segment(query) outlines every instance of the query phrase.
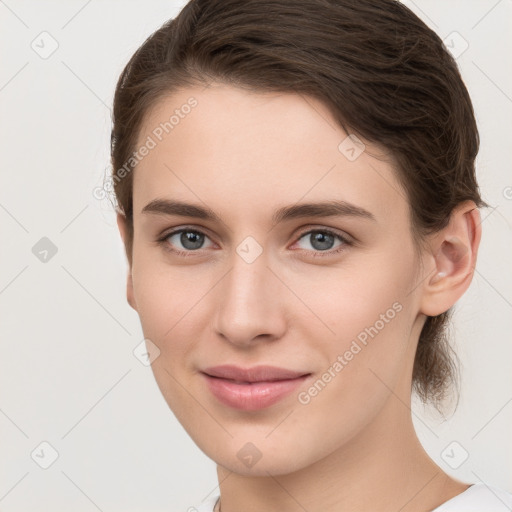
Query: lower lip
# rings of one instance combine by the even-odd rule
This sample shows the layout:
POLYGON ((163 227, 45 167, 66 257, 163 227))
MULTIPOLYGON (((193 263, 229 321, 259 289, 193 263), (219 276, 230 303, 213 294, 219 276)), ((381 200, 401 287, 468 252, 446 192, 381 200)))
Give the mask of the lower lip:
POLYGON ((276 381, 268 381, 252 383, 235 383, 234 381, 210 376, 203 373, 210 391, 220 402, 233 408, 249 411, 259 410, 270 406, 285 398, 302 384, 309 376, 309 374, 295 379, 291 379, 276 381))

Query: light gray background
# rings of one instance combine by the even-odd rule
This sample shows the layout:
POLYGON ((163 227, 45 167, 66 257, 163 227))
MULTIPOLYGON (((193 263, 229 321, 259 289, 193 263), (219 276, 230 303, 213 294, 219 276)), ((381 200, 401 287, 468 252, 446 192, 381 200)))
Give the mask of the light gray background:
MULTIPOLYGON (((128 58, 151 32, 179 11, 184 2, 158 1, 26 1, 0 0, 2 63, 0 70, 1 165, 0 210, 2 257, 0 268, 1 346, 0 371, 0 511, 184 511, 217 491, 215 465, 192 442, 166 406, 151 372, 131 353, 143 338, 137 315, 125 301, 126 263, 110 203, 93 198, 92 190, 101 184, 109 163, 110 108, 116 80, 128 58), (31 250, 42 237, 50 239, 59 251, 43 263, 31 250), (45 30, 59 43, 56 51, 44 60, 39 53, 51 50, 51 40, 45 30), (46 470, 38 465, 51 462, 51 449, 41 442, 47 441, 59 456, 46 470)), ((510 271, 512 202, 511 144, 512 84, 510 64, 512 0, 466 1, 409 1, 405 3, 460 52, 465 41, 452 34, 455 30, 470 46, 457 58, 477 113, 482 143, 477 167, 483 196, 493 207, 483 211, 483 238, 474 282, 457 308, 453 332, 462 363, 462 397, 455 415, 444 421, 414 405, 414 421, 425 448, 441 467, 465 482, 485 482, 512 491, 512 390, 510 376, 512 317, 512 280, 510 271)))

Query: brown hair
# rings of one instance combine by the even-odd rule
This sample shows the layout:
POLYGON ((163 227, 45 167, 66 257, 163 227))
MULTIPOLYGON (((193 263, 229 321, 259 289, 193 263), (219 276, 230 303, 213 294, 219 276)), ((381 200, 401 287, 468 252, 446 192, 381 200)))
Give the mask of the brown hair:
MULTIPOLYGON (((415 240, 421 241, 425 235, 440 230, 448 224, 452 210, 462 201, 473 200, 478 207, 487 206, 480 196, 474 166, 480 142, 471 101, 454 60, 437 35, 406 7, 393 0, 190 0, 175 19, 168 21, 148 38, 132 57, 119 78, 114 97, 111 151, 115 195, 120 209, 127 218, 128 233, 126 251, 130 263, 133 236, 132 172, 124 172, 122 180, 115 171, 126 165, 133 153, 144 117, 158 100, 179 88, 216 81, 256 91, 287 92, 310 95, 326 104, 345 131, 382 146, 390 152, 396 165, 398 179, 410 199, 411 227, 415 240)), ((445 333, 450 310, 438 316, 427 318, 420 336, 413 369, 413 388, 424 403, 440 404, 456 379, 457 366, 445 333)))

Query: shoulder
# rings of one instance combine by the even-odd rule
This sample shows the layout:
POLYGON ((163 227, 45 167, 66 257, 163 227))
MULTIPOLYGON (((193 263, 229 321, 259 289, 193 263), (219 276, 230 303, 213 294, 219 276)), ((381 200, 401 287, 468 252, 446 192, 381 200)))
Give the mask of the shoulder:
POLYGON ((194 507, 190 507, 187 511, 188 512, 213 512, 216 503, 220 496, 216 495, 217 496, 212 496, 204 500, 199 504, 194 507))
POLYGON ((481 482, 472 485, 465 491, 444 503, 431 512, 509 512, 512 508, 512 494, 500 488, 481 482))

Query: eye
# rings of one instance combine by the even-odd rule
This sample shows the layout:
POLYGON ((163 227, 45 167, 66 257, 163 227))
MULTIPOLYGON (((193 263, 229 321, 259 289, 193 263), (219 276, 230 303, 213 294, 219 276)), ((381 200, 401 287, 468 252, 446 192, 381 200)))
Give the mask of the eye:
MULTIPOLYGON (((321 228, 317 228, 303 233, 295 244, 299 244, 299 248, 312 253, 313 257, 324 256, 328 256, 339 253, 354 243, 346 237, 329 229, 321 228), (304 238, 305 243, 301 248, 300 245, 304 238)), ((167 233, 160 237, 157 241, 166 250, 184 257, 193 256, 205 249, 214 245, 206 234, 199 230, 190 228, 182 228, 167 233), (205 245, 206 240, 210 240, 210 245, 205 245)))
POLYGON ((351 241, 340 234, 327 229, 315 229, 302 234, 298 240, 298 245, 303 238, 306 242, 301 248, 305 250, 314 252, 313 256, 322 256, 325 254, 317 254, 320 253, 327 253, 326 255, 330 255, 338 253, 346 249, 346 247, 352 245, 351 241), (335 245, 337 239, 339 245, 335 245))
POLYGON ((183 228, 163 235, 158 241, 159 243, 163 245, 165 249, 181 255, 187 256, 194 252, 198 251, 205 248, 204 246, 205 240, 209 240, 208 236, 202 232, 194 229, 187 228, 183 228))

